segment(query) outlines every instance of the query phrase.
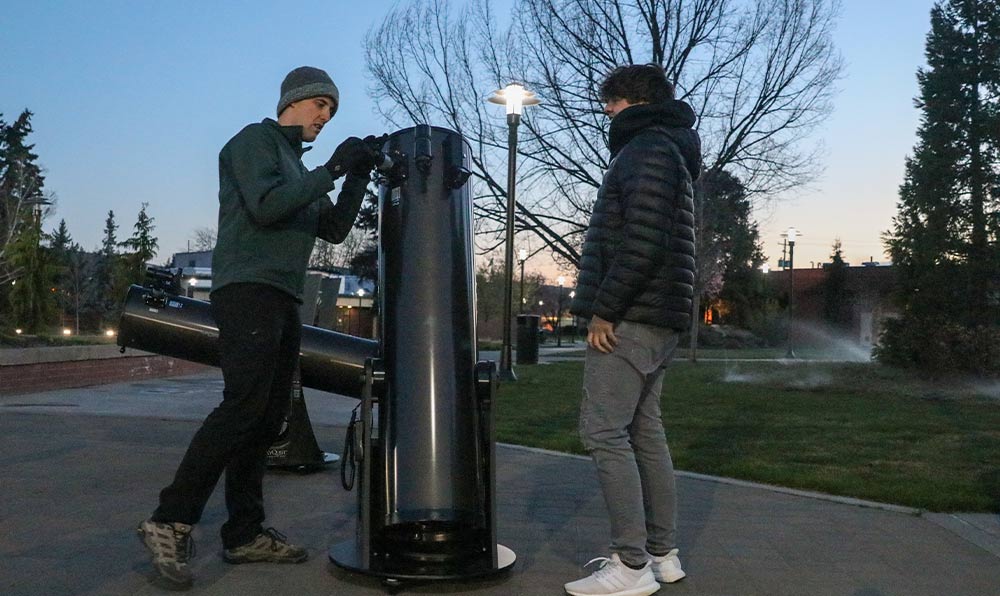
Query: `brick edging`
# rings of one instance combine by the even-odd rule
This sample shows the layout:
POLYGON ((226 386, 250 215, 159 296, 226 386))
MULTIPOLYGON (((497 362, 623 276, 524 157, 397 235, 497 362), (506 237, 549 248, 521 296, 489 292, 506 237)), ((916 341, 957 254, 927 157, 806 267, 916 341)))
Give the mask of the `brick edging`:
POLYGON ((39 392, 69 388, 124 382, 143 379, 192 374, 213 369, 207 366, 170 357, 141 353, 137 355, 120 357, 4 365, 0 367, 0 395, 8 395, 39 392))

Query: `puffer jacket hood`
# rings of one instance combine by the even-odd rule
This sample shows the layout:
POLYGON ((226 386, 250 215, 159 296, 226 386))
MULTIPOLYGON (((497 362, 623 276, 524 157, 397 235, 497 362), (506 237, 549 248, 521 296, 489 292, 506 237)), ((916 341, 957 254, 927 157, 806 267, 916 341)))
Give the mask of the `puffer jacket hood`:
POLYGON ((685 164, 693 180, 697 180, 700 173, 701 155, 700 139, 693 127, 696 122, 696 116, 690 105, 680 100, 670 100, 662 103, 633 105, 619 113, 611 122, 609 132, 609 146, 612 158, 616 157, 622 148, 639 133, 650 128, 663 128, 679 148, 685 160, 685 164))

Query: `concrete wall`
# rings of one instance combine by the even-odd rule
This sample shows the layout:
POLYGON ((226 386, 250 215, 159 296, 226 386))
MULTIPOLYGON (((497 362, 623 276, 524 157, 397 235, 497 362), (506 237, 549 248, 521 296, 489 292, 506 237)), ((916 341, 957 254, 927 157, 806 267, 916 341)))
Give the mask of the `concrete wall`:
POLYGON ((212 369, 206 366, 168 357, 130 349, 123 355, 117 346, 96 345, 89 346, 55 347, 15 349, 0 349, 0 395, 6 395, 38 392, 66 388, 123 382, 149 378, 191 374, 212 369))

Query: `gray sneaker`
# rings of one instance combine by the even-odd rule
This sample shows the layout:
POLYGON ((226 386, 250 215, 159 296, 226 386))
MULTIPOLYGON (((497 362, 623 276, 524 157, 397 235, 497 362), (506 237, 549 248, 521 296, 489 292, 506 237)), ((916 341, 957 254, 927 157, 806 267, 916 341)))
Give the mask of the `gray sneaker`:
POLYGON ((178 522, 170 523, 162 523, 146 520, 139 524, 136 530, 138 537, 152 555, 152 563, 158 574, 158 584, 170 590, 186 590, 192 587, 193 579, 188 564, 189 559, 194 555, 194 542, 191 536, 192 526, 178 522))
POLYGON ((308 553, 305 548, 300 547, 289 544, 285 536, 271 527, 256 536, 254 540, 247 544, 237 547, 224 550, 223 557, 226 562, 236 564, 264 562, 281 563, 300 563, 308 560, 308 553))

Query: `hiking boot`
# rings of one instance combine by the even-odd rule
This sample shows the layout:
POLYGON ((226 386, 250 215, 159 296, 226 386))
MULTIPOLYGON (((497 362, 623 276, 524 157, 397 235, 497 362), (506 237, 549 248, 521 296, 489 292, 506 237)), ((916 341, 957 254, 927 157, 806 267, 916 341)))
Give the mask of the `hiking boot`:
POLYGON ((658 556, 650 555, 651 568, 657 582, 662 583, 673 583, 685 577, 686 573, 682 570, 678 555, 678 549, 672 549, 666 555, 658 556))
POLYGON ((649 561, 642 568, 637 570, 632 569, 621 562, 619 555, 615 553, 609 558, 602 557, 594 559, 587 563, 585 567, 597 562, 601 564, 594 573, 587 577, 564 585, 565 592, 573 596, 647 596, 659 590, 660 586, 655 580, 649 561))
POLYGON ((271 527, 256 536, 254 540, 247 544, 237 547, 224 550, 223 557, 226 562, 233 564, 264 562, 283 563, 300 563, 308 560, 308 553, 305 548, 300 547, 289 544, 285 536, 271 527))
POLYGON ((170 523, 163 523, 146 520, 139 524, 136 530, 139 538, 152 555, 152 563, 158 575, 158 584, 165 588, 173 590, 186 590, 192 587, 193 580, 188 561, 194 554, 194 542, 191 536, 192 526, 178 522, 170 523))

